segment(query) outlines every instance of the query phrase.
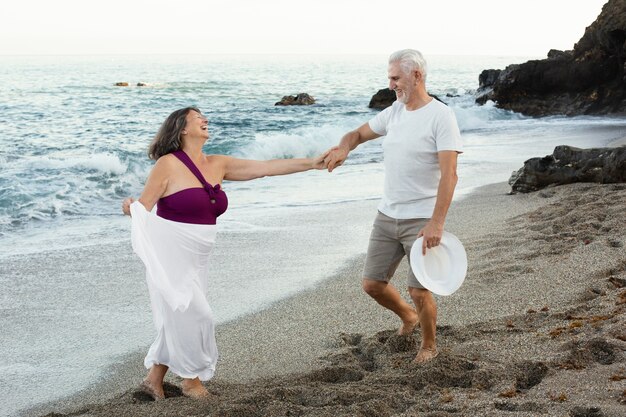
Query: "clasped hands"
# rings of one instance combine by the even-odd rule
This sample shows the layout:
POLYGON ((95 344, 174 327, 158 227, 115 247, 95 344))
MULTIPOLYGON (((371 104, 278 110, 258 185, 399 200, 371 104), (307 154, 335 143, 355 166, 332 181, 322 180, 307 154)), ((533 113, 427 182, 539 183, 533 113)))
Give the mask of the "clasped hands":
POLYGON ((315 159, 314 163, 315 169, 327 169, 330 173, 337 167, 343 164, 347 158, 349 150, 336 146, 331 148, 315 159))

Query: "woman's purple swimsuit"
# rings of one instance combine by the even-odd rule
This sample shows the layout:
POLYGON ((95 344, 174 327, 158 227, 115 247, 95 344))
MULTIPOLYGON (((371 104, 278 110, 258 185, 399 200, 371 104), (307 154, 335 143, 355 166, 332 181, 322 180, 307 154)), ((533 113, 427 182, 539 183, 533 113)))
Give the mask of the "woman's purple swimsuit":
POLYGON ((226 211, 228 204, 228 200, 226 194, 221 188, 219 184, 212 186, 206 181, 201 173, 186 153, 179 149, 172 154, 185 164, 198 179, 202 183, 203 187, 188 188, 162 198, 157 203, 157 215, 165 219, 177 222, 196 224, 208 224, 215 225, 217 217, 226 211))

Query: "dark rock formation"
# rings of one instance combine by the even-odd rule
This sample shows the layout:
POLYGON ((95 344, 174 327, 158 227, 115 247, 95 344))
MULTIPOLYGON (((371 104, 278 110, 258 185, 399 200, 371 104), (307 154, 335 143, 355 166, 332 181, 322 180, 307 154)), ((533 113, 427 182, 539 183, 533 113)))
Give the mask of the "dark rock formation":
POLYGON ((609 0, 604 6, 600 15, 586 30, 583 36, 571 51, 550 50, 547 59, 529 61, 523 64, 511 65, 504 70, 485 70, 479 76, 480 85, 476 101, 482 105, 488 100, 493 100, 499 108, 511 110, 533 116, 541 116, 557 114, 571 115, 592 114, 607 114, 611 113, 626 114, 626 80, 625 76, 626 40, 626 0, 609 0))
POLYGON ((310 105, 315 103, 315 99, 306 93, 300 93, 295 96, 283 96, 280 102, 275 103, 275 106, 284 105, 310 105))
POLYGON ((387 88, 379 89, 377 93, 373 95, 369 103, 368 107, 370 108, 382 110, 392 105, 392 104, 396 99, 396 95, 394 91, 387 88))
POLYGON ((512 188, 512 192, 528 192, 535 191, 550 185, 559 185, 580 182, 613 183, 626 182, 626 146, 611 148, 598 148, 582 149, 563 145, 555 148, 553 154, 542 158, 538 157, 527 160, 522 168, 512 174, 508 182, 512 188))
MULTIPOLYGON (((370 108, 382 110, 392 105, 393 102, 396 101, 396 95, 394 91, 388 88, 378 90, 378 92, 372 96, 368 106, 370 108)), ((431 97, 445 104, 447 104, 434 94, 428 93, 431 97)))
POLYGON ((489 69, 487 70, 483 70, 479 76, 479 91, 483 90, 490 87, 495 83, 499 76, 502 70, 496 69, 489 69))

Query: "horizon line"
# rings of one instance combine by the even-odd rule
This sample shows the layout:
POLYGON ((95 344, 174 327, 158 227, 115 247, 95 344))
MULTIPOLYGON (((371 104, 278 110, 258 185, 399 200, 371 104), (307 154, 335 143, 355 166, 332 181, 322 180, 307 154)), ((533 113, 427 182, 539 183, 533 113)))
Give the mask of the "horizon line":
MULTIPOLYGON (((226 52, 204 53, 163 52, 141 53, 122 52, 90 53, 84 53, 80 52, 72 53, 0 53, 0 57, 17 57, 38 56, 42 57, 71 56, 277 56, 360 56, 387 56, 391 53, 361 53, 311 52, 307 53, 301 52, 269 52, 265 53, 259 52, 226 52)), ((420 51, 427 56, 475 57, 529 57, 536 58, 540 55, 530 54, 499 54, 481 53, 477 54, 465 53, 429 53, 420 51)))

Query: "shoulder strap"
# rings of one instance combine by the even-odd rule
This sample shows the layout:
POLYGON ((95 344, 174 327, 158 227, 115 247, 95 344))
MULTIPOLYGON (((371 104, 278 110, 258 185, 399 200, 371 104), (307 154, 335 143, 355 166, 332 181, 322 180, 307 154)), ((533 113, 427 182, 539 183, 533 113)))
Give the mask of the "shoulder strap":
POLYGON ((197 167, 193 162, 189 156, 182 150, 179 150, 172 153, 176 156, 197 178, 203 186, 209 186, 208 182, 204 178, 202 174, 197 167))

